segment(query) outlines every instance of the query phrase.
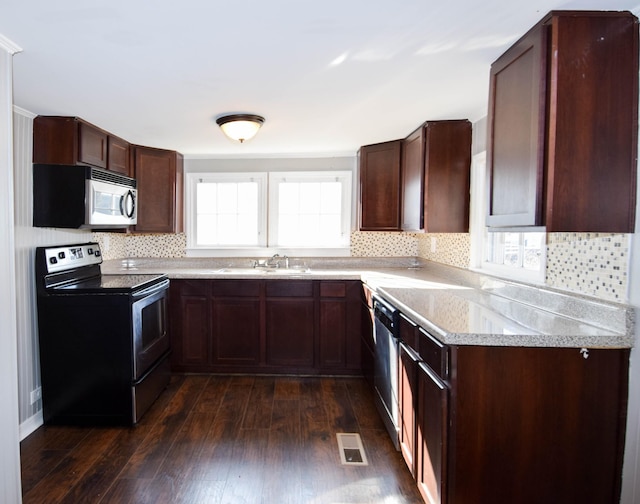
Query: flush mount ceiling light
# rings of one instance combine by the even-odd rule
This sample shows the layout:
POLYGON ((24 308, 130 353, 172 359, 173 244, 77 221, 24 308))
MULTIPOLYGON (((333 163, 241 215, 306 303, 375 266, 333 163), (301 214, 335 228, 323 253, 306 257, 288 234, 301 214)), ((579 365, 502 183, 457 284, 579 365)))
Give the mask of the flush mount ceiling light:
POLYGON ((220 117, 215 121, 219 125, 225 135, 229 138, 236 141, 243 142, 250 139, 255 136, 265 120, 262 116, 250 114, 233 114, 220 117))

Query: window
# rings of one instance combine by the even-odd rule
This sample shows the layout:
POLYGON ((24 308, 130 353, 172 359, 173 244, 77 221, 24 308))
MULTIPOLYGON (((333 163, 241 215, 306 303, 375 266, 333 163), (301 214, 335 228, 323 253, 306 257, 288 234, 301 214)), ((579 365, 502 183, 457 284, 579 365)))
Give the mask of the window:
POLYGON ((545 234, 540 232, 528 232, 524 233, 518 232, 489 232, 486 241, 486 256, 485 260, 490 263, 515 268, 521 268, 531 271, 539 271, 542 265, 544 242, 545 234))
POLYGON ((502 277, 536 283, 543 283, 546 266, 545 247, 545 232, 488 232, 485 226, 486 168, 485 152, 475 155, 472 165, 472 208, 471 223, 472 245, 472 267, 502 277))
POLYGON ((225 173, 187 173, 187 249, 201 251, 203 255, 216 255, 215 251, 223 251, 223 255, 234 255, 233 249, 238 249, 238 254, 268 252, 263 249, 276 249, 281 252, 300 254, 300 250, 308 252, 320 249, 324 253, 331 251, 348 251, 350 237, 352 173, 348 171, 323 171, 315 172, 225 173))
POLYGON ((271 173, 269 177, 270 213, 270 230, 269 241, 271 246, 280 247, 349 247, 350 215, 351 173, 347 172, 320 173, 297 173, 271 173))
POLYGON ((188 174, 187 181, 188 208, 187 212, 188 228, 188 247, 195 248, 236 247, 258 247, 266 244, 266 235, 263 231, 265 226, 266 219, 261 219, 259 209, 264 206, 266 199, 267 178, 265 174, 255 173, 229 174, 220 173, 218 174, 188 174))

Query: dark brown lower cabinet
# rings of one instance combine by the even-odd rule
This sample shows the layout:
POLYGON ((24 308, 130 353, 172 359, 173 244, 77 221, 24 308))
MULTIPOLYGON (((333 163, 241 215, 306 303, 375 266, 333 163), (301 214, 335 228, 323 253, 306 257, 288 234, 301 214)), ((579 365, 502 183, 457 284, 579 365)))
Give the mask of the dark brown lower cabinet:
POLYGON ((363 376, 372 390, 374 389, 374 346, 373 331, 374 317, 372 296, 373 292, 366 284, 362 284, 362 290, 360 314, 361 322, 361 337, 360 341, 361 355, 361 367, 363 376))
POLYGON ((196 280, 172 280, 170 285, 169 298, 169 325, 172 353, 170 359, 172 370, 177 371, 199 371, 206 368, 210 365, 210 283, 196 280))
POLYGON ((218 367, 256 366, 260 364, 260 282, 248 280, 243 282, 228 280, 220 280, 212 283, 211 323, 212 365, 218 367))
POLYGON ((416 408, 415 423, 416 429, 415 450, 415 476, 419 490, 426 503, 447 503, 445 480, 447 455, 448 401, 448 387, 423 361, 417 365, 416 374, 416 408))
POLYGON ((267 365, 295 368, 311 368, 314 364, 314 308, 313 285, 312 281, 291 281, 271 280, 266 285, 266 353, 267 365))
POLYGON ((452 347, 451 358, 447 486, 449 503, 509 503, 532 504, 547 503, 616 504, 620 501, 621 474, 626 415, 629 350, 623 349, 591 349, 585 354, 576 348, 452 347))
POLYGON ((360 311, 361 285, 360 281, 288 280, 255 280, 243 279, 185 280, 172 280, 170 295, 170 325, 173 350, 171 370, 181 372, 302 373, 309 374, 361 374, 360 324, 360 311))
MULTIPOLYGON (((553 502, 591 504, 615 504, 619 503, 627 401, 629 349, 532 348, 528 347, 449 346, 442 344, 419 327, 417 348, 404 342, 400 348, 399 404, 401 413, 401 448, 425 502, 453 504, 536 504, 553 502), (409 413, 413 404, 414 416, 409 413)), ((400 331, 415 341, 415 331, 401 318, 400 331)))
POLYGON ((418 396, 418 366, 420 358, 413 350, 403 343, 400 343, 399 352, 399 376, 398 383, 399 421, 399 444, 401 453, 412 475, 416 476, 416 468, 415 464, 416 460, 416 420, 417 416, 416 405, 416 400, 418 396))

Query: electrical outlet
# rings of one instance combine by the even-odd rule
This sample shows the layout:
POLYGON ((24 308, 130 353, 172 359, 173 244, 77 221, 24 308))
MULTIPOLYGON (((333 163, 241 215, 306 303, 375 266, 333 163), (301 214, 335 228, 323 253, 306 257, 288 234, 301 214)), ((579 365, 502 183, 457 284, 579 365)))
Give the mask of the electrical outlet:
POLYGON ((41 387, 38 387, 38 388, 32 391, 31 394, 30 401, 31 399, 31 404, 33 404, 40 400, 42 396, 41 387))

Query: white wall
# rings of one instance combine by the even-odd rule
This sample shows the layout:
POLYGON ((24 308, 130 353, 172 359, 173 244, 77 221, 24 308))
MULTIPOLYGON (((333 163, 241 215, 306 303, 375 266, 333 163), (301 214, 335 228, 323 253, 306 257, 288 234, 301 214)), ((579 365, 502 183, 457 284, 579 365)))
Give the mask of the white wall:
POLYGON ((14 263, 13 201, 12 97, 12 65, 13 55, 20 49, 0 35, 0 113, 0 279, 0 360, 0 430, 0 502, 16 504, 21 502, 21 492, 18 431, 17 355, 16 332, 16 309, 14 263))
MULTIPOLYGON (((631 238, 631 257, 628 275, 629 279, 629 303, 636 307, 636 333, 635 346, 632 350, 631 357, 629 383, 629 396, 626 434, 621 503, 626 504, 636 504, 640 502, 640 322, 638 318, 640 314, 640 196, 636 202, 636 224, 635 233, 631 238)), ((640 194, 640 175, 637 180, 638 186, 636 194, 640 194)))
POLYGON ((17 302, 16 317, 17 333, 19 404, 20 439, 23 439, 42 424, 42 408, 41 399, 31 404, 30 393, 40 386, 36 298, 35 293, 35 247, 88 241, 89 231, 66 230, 46 228, 33 228, 32 223, 33 218, 32 177, 32 161, 33 113, 14 107, 13 119, 14 131, 14 212, 15 248, 15 293, 17 302))

